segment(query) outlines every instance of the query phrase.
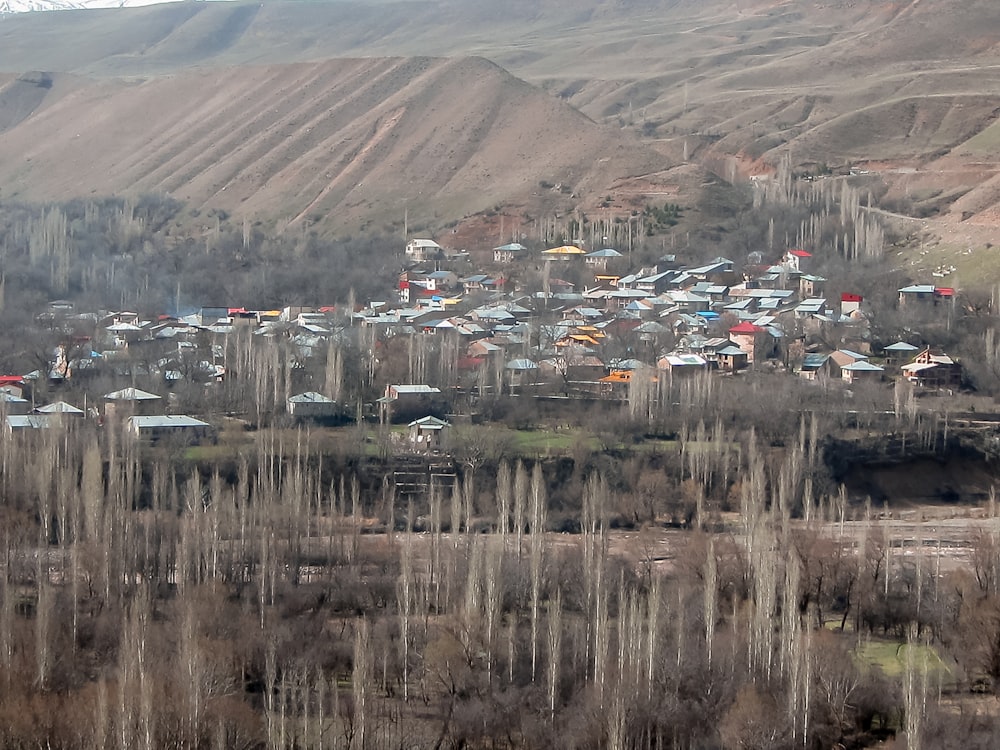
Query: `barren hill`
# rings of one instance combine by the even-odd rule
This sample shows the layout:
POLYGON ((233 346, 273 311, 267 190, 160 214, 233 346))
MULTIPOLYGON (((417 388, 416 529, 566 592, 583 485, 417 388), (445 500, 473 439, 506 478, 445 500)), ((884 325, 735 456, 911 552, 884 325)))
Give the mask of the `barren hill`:
MULTIPOLYGON (((269 92, 270 76, 304 75, 309 66, 280 70, 269 66, 357 57, 483 57, 562 100, 594 121, 618 129, 619 144, 607 130, 585 142, 619 174, 635 174, 633 158, 603 149, 620 148, 632 155, 635 135, 676 161, 682 154, 729 179, 771 171, 786 155, 799 170, 854 167, 882 174, 896 209, 920 218, 938 235, 958 231, 961 243, 978 243, 999 224, 1000 202, 997 120, 1000 106, 1000 3, 990 0, 522 0, 497 5, 463 0, 340 0, 333 2, 276 1, 260 3, 182 3, 121 11, 70 12, 11 18, 0 21, 0 71, 44 70, 103 77, 138 76, 148 79, 130 89, 111 81, 96 87, 151 130, 139 105, 127 105, 125 91, 154 108, 156 122, 180 122, 208 93, 188 97, 186 81, 200 80, 218 89, 199 114, 239 113, 241 107, 223 103, 226 95, 280 96, 287 107, 295 96, 269 92), (181 97, 168 113, 155 108, 152 91, 181 97), (255 64, 244 84, 232 67, 255 64)), ((425 126, 431 142, 467 122, 457 153, 476 153, 450 174, 441 160, 451 148, 433 152, 427 189, 441 199, 454 191, 459 211, 508 200, 504 179, 521 186, 569 180, 575 189, 603 181, 580 176, 587 161, 562 134, 593 124, 532 94, 532 104, 510 104, 512 91, 528 97, 528 89, 495 70, 455 97, 414 91, 436 74, 416 78, 350 132, 355 147, 364 133, 379 146, 365 155, 387 153, 399 135, 425 126), (523 137, 498 135, 501 122, 531 130, 524 143, 541 143, 538 155, 522 160, 496 144, 523 137), (483 168, 487 183, 470 178, 478 163, 503 165, 503 170, 483 168), (508 104, 522 113, 499 118, 494 128, 483 125, 508 104), (404 98, 409 103, 398 126, 388 126, 404 98), (498 106, 493 94, 502 79, 509 82, 498 106), (426 101, 419 126, 408 118, 426 101)), ((273 208, 272 195, 295 195, 294 206, 328 188, 305 167, 261 167, 269 189, 252 192, 248 168, 214 169, 196 176, 197 160, 180 170, 133 157, 127 170, 103 156, 99 163, 145 187, 189 185, 193 200, 222 199, 218 191, 246 190, 226 205, 255 207, 253 193, 273 208), (272 194, 275 170, 285 179, 281 194, 272 194), (291 185, 308 174, 308 189, 291 185)), ((331 206, 379 201, 361 191, 337 205, 349 173, 326 193, 331 206)), ((336 168, 358 168, 349 145, 329 146, 336 168)), ((413 151, 400 145, 383 164, 387 175, 399 168, 398 158, 413 151)), ((405 187, 411 183, 385 180, 377 169, 366 185, 405 187)), ((432 65, 454 81, 461 63, 432 65)), ((363 79, 337 79, 338 98, 363 79)), ((338 111, 345 118, 353 101, 369 101, 364 88, 338 111)), ((266 111, 236 122, 267 123, 266 111)), ((295 136, 293 152, 318 137, 295 136)), ((349 131, 340 116, 330 138, 349 131)), ((57 77, 53 95, 72 84, 57 77)), ((27 191, 40 173, 18 183, 27 191)), ((664 161, 653 159, 648 173, 661 169, 664 161)), ((244 163, 257 146, 240 149, 244 163)), ((19 117, 0 113, 0 123, 19 117)), ((396 60, 394 70, 412 65, 396 60)))
POLYGON ((404 205, 413 220, 439 224, 504 203, 530 203, 540 181, 571 186, 561 192, 546 191, 533 202, 564 199, 575 190, 600 192, 616 179, 666 168, 666 159, 633 138, 603 126, 482 59, 370 59, 204 70, 129 81, 118 79, 91 80, 56 73, 43 88, 23 78, 9 80, 0 87, 0 110, 6 97, 22 99, 36 105, 29 115, 10 116, 0 139, 0 178, 5 196, 64 199, 78 194, 163 191, 189 202, 194 208, 213 207, 285 225, 319 221, 348 230, 370 221, 402 220, 404 205))

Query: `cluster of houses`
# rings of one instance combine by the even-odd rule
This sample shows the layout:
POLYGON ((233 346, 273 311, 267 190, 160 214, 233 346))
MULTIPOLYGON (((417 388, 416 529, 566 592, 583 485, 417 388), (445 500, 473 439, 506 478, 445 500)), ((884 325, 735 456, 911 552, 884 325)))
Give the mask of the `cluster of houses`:
MULTIPOLYGON (((423 334, 457 339, 463 369, 502 374, 499 384, 513 391, 530 385, 538 392, 548 384, 609 394, 622 393, 636 371, 654 368, 671 377, 706 371, 729 373, 764 366, 790 370, 807 379, 832 378, 852 383, 900 376, 923 388, 957 387, 961 380, 961 367, 946 354, 898 341, 874 353, 861 295, 846 292, 828 301, 825 278, 809 271, 813 255, 802 249, 790 249, 775 263, 739 267, 723 256, 697 266, 683 266, 674 255, 666 255, 650 268, 628 269, 623 254, 609 248, 588 252, 570 244, 535 253, 517 242, 493 248, 492 267, 466 274, 453 270, 468 257, 448 253, 432 240, 412 240, 405 250, 406 267, 399 278, 397 303, 375 303, 354 316, 359 325, 377 328, 382 336, 423 334), (509 282, 507 265, 549 263, 539 289, 523 289, 509 282), (590 282, 581 288, 555 275, 574 262, 590 282), (826 340, 848 341, 848 348, 833 350, 823 346, 826 340)), ((952 304, 954 289, 915 284, 898 290, 900 306, 952 304)))
POLYGON ((62 400, 35 407, 23 395, 30 382, 22 378, 6 376, 0 389, 0 402, 3 406, 6 430, 13 433, 46 429, 88 419, 96 420, 99 425, 109 421, 123 424, 127 434, 135 438, 154 442, 170 437, 180 437, 189 442, 202 441, 214 435, 214 429, 209 423, 188 415, 163 413, 162 396, 132 387, 104 394, 95 405, 85 405, 82 409, 62 400))
MULTIPOLYGON (((692 267, 667 254, 650 267, 630 268, 624 255, 611 247, 588 252, 573 244, 534 253, 517 242, 497 247, 479 270, 473 270, 468 253, 449 253, 431 239, 408 242, 394 300, 366 302, 353 310, 295 307, 272 310, 208 306, 191 315, 144 317, 136 312, 77 313, 69 302, 52 302, 38 320, 60 335, 48 370, 0 378, 8 430, 43 428, 63 418, 125 419, 129 433, 152 438, 184 433, 200 439, 212 433, 210 424, 190 415, 172 413, 170 391, 183 382, 210 386, 227 378, 227 337, 242 331, 263 341, 281 338, 302 361, 325 354, 330 337, 360 336, 383 347, 397 336, 447 354, 455 361, 436 372, 448 382, 386 384, 372 406, 385 420, 409 419, 411 444, 438 447, 446 428, 447 392, 455 387, 513 393, 560 393, 626 397, 633 375, 674 378, 709 372, 728 374, 763 368, 796 373, 805 379, 836 379, 852 383, 898 377, 924 388, 953 388, 961 383, 961 366, 946 354, 900 341, 873 352, 862 296, 843 292, 831 301, 826 294, 827 280, 809 270, 813 258, 806 250, 790 249, 775 263, 739 267, 724 256, 692 267), (90 404, 54 403, 38 406, 22 396, 41 377, 51 385, 118 382, 160 383, 167 397, 132 387, 104 393, 91 389, 90 404), (532 289, 517 281, 517 268, 543 268, 532 289), (823 345, 829 339, 845 343, 834 351, 823 345), (588 281, 578 285, 559 277, 567 276, 588 281)), ((287 413, 295 419, 328 421, 343 417, 345 409, 328 396, 311 389, 288 398, 287 413)), ((953 304, 955 290, 915 284, 898 290, 900 306, 953 304)))

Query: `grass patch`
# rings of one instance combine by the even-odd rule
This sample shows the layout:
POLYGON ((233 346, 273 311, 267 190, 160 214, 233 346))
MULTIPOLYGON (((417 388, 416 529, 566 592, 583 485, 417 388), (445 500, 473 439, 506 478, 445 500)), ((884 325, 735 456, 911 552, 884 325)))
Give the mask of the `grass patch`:
POLYGON ((504 436, 509 440, 514 452, 522 454, 566 454, 581 446, 591 451, 599 451, 604 447, 599 439, 589 432, 582 429, 569 428, 560 429, 504 430, 504 436))
POLYGON ((930 677, 951 677, 951 671, 933 647, 920 644, 909 645, 904 642, 897 641, 870 640, 861 644, 855 651, 855 657, 861 665, 872 667, 877 667, 889 677, 900 677, 905 672, 909 649, 913 649, 913 661, 917 670, 921 669, 925 663, 930 677))

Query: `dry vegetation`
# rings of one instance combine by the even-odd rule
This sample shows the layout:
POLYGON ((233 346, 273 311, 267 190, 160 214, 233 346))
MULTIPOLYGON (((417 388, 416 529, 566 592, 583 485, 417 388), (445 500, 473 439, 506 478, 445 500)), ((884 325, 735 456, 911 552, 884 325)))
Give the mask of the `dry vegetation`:
POLYGON ((34 437, 3 441, 4 568, 0 583, 0 736, 6 747, 376 748, 435 747, 864 747, 894 735, 909 748, 988 747, 998 728, 987 699, 976 699, 968 690, 990 691, 999 671, 997 510, 992 500, 980 517, 901 522, 835 495, 813 496, 819 454, 815 424, 784 450, 765 448, 751 432, 735 446, 723 428, 686 430, 676 453, 627 464, 626 476, 607 481, 607 457, 580 455, 567 479, 565 462, 502 460, 499 465, 471 464, 419 492, 397 493, 386 467, 354 452, 323 453, 309 433, 282 435, 263 430, 231 458, 193 463, 169 445, 139 447, 109 424, 99 435, 69 423, 34 437), (690 504, 693 530, 613 530, 625 507, 645 508, 654 518, 679 502, 690 504), (553 503, 566 498, 566 483, 574 487, 576 534, 552 534, 553 503), (720 496, 739 509, 719 514, 720 496))
MULTIPOLYGON (((483 397, 481 409, 513 429, 465 430, 440 465, 392 458, 390 430, 295 431, 278 418, 295 377, 321 384, 346 403, 369 403, 385 384, 448 369, 450 352, 412 339, 380 352, 375 334, 339 331, 323 366, 293 367, 292 348, 234 335, 226 353, 232 368, 218 389, 177 387, 175 403, 205 413, 238 412, 254 423, 195 450, 181 443, 137 444, 112 420, 0 437, 0 746, 15 748, 666 748, 993 748, 1000 730, 993 694, 1000 678, 1000 519, 994 495, 995 425, 962 431, 916 402, 911 390, 859 386, 847 392, 763 377, 636 380, 622 409, 564 409, 558 441, 512 428, 540 423, 540 401, 483 397), (903 508, 891 501, 901 493, 953 501, 950 506, 903 508), (397 485, 394 471, 417 466, 427 485, 397 485)), ((4 305, 4 368, 47 366, 56 333, 36 330, 32 313, 53 296, 162 309, 210 300, 326 304, 382 292, 398 248, 376 235, 400 234, 405 205, 414 231, 437 228, 472 216, 492 234, 500 217, 530 221, 541 242, 604 202, 610 214, 683 198, 698 253, 746 255, 798 242, 826 250, 851 290, 884 304, 897 286, 883 264, 888 217, 926 243, 986 242, 996 217, 995 111, 997 6, 988 2, 838 3, 568 2, 498 4, 464 2, 181 4, 120 13, 11 18, 0 22, 0 88, 0 304, 4 305), (776 176, 755 198, 702 178, 710 171, 732 182, 754 172, 776 176), (314 229, 364 231, 364 239, 328 243, 314 229), (152 191, 174 196, 97 200, 88 194, 152 191), (11 202, 11 197, 86 198, 42 207, 11 202), (854 162, 874 173, 859 179, 830 174, 854 162)), ((963 325, 934 335, 968 352, 969 379, 986 392, 1000 384, 1000 357, 988 302, 965 294, 963 325)), ((878 304, 875 336, 896 336, 915 322, 878 304)), ((997 269, 978 252, 966 278, 988 279, 997 269)), ((662 253, 664 238, 636 251, 662 253)))

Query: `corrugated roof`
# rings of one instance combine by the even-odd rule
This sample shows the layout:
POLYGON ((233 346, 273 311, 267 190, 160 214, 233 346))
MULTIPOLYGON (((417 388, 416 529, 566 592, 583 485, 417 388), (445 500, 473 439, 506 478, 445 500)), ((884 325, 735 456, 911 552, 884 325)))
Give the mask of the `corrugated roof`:
POLYGON ((136 416, 130 417, 128 421, 130 426, 140 430, 144 429, 185 428, 211 427, 208 423, 186 415, 156 415, 154 416, 136 416))

